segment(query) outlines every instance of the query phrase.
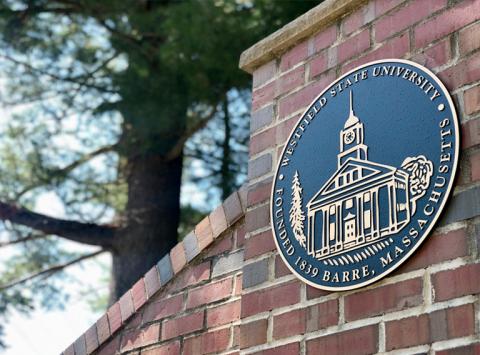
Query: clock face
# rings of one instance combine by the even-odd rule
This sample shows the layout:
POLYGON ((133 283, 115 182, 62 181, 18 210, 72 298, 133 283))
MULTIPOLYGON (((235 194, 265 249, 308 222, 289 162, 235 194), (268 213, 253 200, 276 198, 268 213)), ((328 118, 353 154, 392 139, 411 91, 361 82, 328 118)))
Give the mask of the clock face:
POLYGON ((353 142, 355 138, 355 132, 353 131, 348 131, 344 136, 344 142, 347 144, 349 144, 353 142))

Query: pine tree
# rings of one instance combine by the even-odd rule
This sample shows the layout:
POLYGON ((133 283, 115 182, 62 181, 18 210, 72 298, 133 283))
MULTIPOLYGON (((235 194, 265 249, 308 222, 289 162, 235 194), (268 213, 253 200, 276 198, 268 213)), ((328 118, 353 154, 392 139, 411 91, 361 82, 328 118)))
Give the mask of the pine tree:
POLYGON ((305 217, 304 213, 302 209, 303 199, 302 195, 303 191, 299 179, 298 171, 296 171, 294 177, 292 181, 292 198, 290 212, 290 222, 292 226, 294 233, 295 237, 302 247, 306 247, 306 238, 304 232, 304 225, 305 217))

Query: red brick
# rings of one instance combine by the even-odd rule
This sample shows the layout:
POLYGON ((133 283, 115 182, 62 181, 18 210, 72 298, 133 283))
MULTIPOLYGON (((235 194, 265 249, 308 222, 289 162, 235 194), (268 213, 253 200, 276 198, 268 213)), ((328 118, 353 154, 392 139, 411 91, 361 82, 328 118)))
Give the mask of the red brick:
POLYGON ((386 328, 386 347, 387 351, 399 348, 403 348, 422 344, 426 344, 430 342, 429 319, 428 315, 424 314, 416 317, 411 317, 393 321, 387 322, 385 326, 386 328))
POLYGON ((89 354, 91 353, 98 348, 99 344, 97 333, 97 328, 95 324, 89 328, 85 333, 86 352, 89 354))
POLYGON ((247 196, 248 188, 247 184, 243 184, 245 185, 242 185, 238 191, 237 191, 239 195, 241 204, 242 204, 242 208, 244 212, 246 211, 247 201, 247 196))
POLYGON ((476 294, 480 292, 480 264, 470 264, 451 270, 447 270, 438 272, 432 275, 432 282, 435 293, 435 301, 437 302, 446 300, 471 294, 476 294))
POLYGON ((190 314, 176 319, 168 320, 163 323, 162 330, 162 340, 164 340, 187 334, 201 329, 203 328, 204 310, 196 313, 190 314))
POLYGON ((293 113, 294 112, 307 107, 307 105, 311 104, 314 98, 335 78, 335 74, 333 71, 329 71, 329 72, 321 76, 318 81, 284 98, 279 101, 279 115, 280 119, 281 119, 293 113))
POLYGON ((285 263, 280 255, 277 255, 275 258, 275 278, 277 278, 285 276, 291 274, 291 272, 285 263))
POLYGON ((109 326, 111 334, 112 334, 117 330, 119 329, 122 323, 122 319, 120 309, 120 305, 117 301, 116 303, 112 305, 109 309, 107 313, 108 316, 109 326))
POLYGON ((153 324, 143 329, 130 331, 123 334, 120 349, 122 352, 131 350, 158 342, 160 334, 160 324, 153 324))
POLYGON ((480 53, 476 53, 467 59, 459 63, 458 64, 443 71, 438 74, 440 78, 445 84, 449 90, 454 90, 464 85, 480 80, 480 53))
POLYGON ((480 144, 480 119, 474 119, 466 122, 462 124, 461 129, 462 127, 462 149, 470 148, 471 147, 480 144))
POLYGON ((374 6, 374 2, 370 2, 346 17, 343 22, 342 27, 342 32, 347 35, 355 31, 361 27, 366 23, 365 19, 368 12, 371 12, 374 6))
POLYGON ((339 320, 339 309, 338 300, 334 299, 318 304, 313 305, 307 308, 306 313, 306 328, 307 332, 310 332, 323 329, 324 328, 338 324, 339 320))
POLYGON ((97 333, 99 344, 101 344, 107 340, 110 336, 110 331, 108 318, 107 314, 104 314, 103 316, 98 319, 96 323, 97 333))
POLYGON ((122 322, 124 322, 134 313, 134 309, 131 292, 129 290, 121 297, 119 301, 121 314, 122 322))
POLYGON ((150 348, 146 350, 141 350, 141 355, 180 355, 180 340, 179 342, 178 340, 173 342, 153 348, 150 348))
POLYGON ((291 68, 299 63, 305 59, 308 55, 308 43, 305 41, 297 45, 282 55, 280 63, 280 70, 285 71, 291 68))
POLYGON ((435 342, 443 340, 461 337, 470 335, 475 332, 475 324, 474 309, 472 304, 468 304, 462 306, 440 310, 427 314, 423 314, 419 316, 405 318, 388 322, 385 324, 386 340, 386 349, 387 351, 435 342))
POLYGON ((405 1, 406 0, 375 0, 375 13, 376 17, 378 17, 383 14, 392 9, 401 3, 405 1))
POLYGON ((242 323, 240 329, 240 348, 242 349, 266 343, 267 337, 267 325, 268 323, 266 319, 255 321, 248 323, 242 323))
POLYGON ((286 306, 298 303, 300 299, 300 284, 297 280, 293 282, 285 283, 277 286, 243 295, 242 298, 242 307, 241 314, 242 318, 259 313, 286 306))
POLYGON ((183 309, 183 293, 163 300, 159 302, 149 303, 145 309, 143 316, 143 323, 145 323, 161 319, 173 315, 177 313, 183 309))
POLYGON ((435 355, 476 355, 480 354, 480 343, 475 343, 473 344, 468 345, 439 351, 435 351, 435 355))
POLYGON ((371 354, 377 352, 378 332, 378 325, 372 325, 361 328, 354 329, 338 333, 325 336, 307 341, 306 347, 308 354, 326 354, 331 355, 340 354, 371 354))
POLYGON ((264 227, 269 226, 270 222, 270 214, 269 205, 264 205, 251 210, 247 211, 245 219, 246 227, 247 231, 251 232, 264 227))
MULTIPOLYGON (((239 347, 240 345, 240 325, 239 327, 238 325, 233 327, 232 347, 233 348, 239 347)), ((238 353, 234 353, 239 355, 239 351, 238 353)), ((229 354, 232 355, 234 354, 229 354)))
POLYGON ((142 316, 141 312, 134 314, 133 317, 131 317, 125 325, 124 329, 128 329, 135 328, 141 325, 142 323, 142 316))
POLYGON ((120 335, 115 337, 108 342, 103 346, 100 349, 96 355, 108 355, 117 354, 117 350, 119 350, 120 344, 120 335))
POLYGON ((146 273, 144 278, 146 291, 147 293, 148 298, 152 297, 160 288, 161 287, 160 282, 158 271, 156 266, 154 266, 146 273))
POLYGON ((305 67, 302 65, 287 73, 283 75, 276 80, 276 85, 275 98, 283 94, 293 90, 298 87, 304 84, 305 80, 305 67))
POLYGON ((370 47, 370 30, 367 28, 358 34, 350 38, 344 42, 337 46, 337 63, 341 63, 363 52, 370 47))
POLYGON ((227 197, 223 203, 223 208, 228 225, 232 225, 240 218, 244 215, 244 213, 241 202, 239 192, 235 191, 227 197))
POLYGON ((328 51, 324 51, 310 61, 310 79, 311 79, 324 72, 329 68, 328 65, 328 51))
POLYGON ((207 309, 207 328, 210 328, 234 322, 240 319, 240 310, 241 306, 240 299, 236 301, 230 302, 216 307, 207 309))
POLYGON ((266 85, 261 87, 254 90, 252 94, 252 111, 255 111, 273 101, 275 94, 276 85, 274 81, 266 85))
POLYGON ((233 235, 231 234, 227 236, 226 236, 220 240, 208 251, 207 256, 208 257, 219 255, 232 250, 233 246, 233 235))
POLYGON ((376 1, 372 1, 367 4, 345 18, 342 27, 344 35, 347 35, 355 31, 364 25, 370 22, 379 17, 399 4, 405 0, 378 0, 376 1))
POLYGON ((380 47, 375 50, 364 55, 359 58, 352 61, 345 65, 341 69, 343 74, 355 68, 356 67, 371 61, 383 59, 388 58, 400 58, 405 56, 409 51, 409 37, 408 32, 406 32, 397 37, 393 38, 386 42, 380 47))
MULTIPOLYGON (((446 317, 447 323, 446 327, 447 329, 447 335, 449 339, 472 335, 475 333, 475 309, 473 304, 468 304, 458 307, 450 308, 443 312, 439 311, 436 312, 446 313, 446 317)), ((445 319, 445 315, 442 314, 441 317, 445 319)))
POLYGON ((259 203, 267 201, 270 197, 272 186, 272 178, 267 179, 262 181, 249 188, 247 202, 249 207, 253 206, 259 203))
POLYGON ((430 20, 417 26, 415 30, 415 44, 416 48, 421 48, 437 39, 445 36, 459 29, 476 20, 480 19, 480 2, 473 0, 469 1, 464 1, 460 2, 455 6, 441 13, 437 16, 430 20))
POLYGON ((331 294, 331 292, 326 290, 318 289, 308 285, 306 285, 306 290, 307 300, 318 298, 331 294))
POLYGON ((471 176, 471 181, 474 182, 480 180, 480 152, 476 152, 470 156, 471 176))
POLYGON ((74 346, 72 343, 67 349, 66 348, 62 355, 75 355, 75 351, 74 346))
POLYGON ((273 60, 263 65, 254 71, 252 77, 253 75, 253 88, 255 88, 265 83, 273 78, 276 72, 276 62, 277 61, 273 60))
POLYGON ((349 295, 345 297, 345 317, 347 321, 351 321, 363 318, 367 318, 388 312, 401 310, 410 307, 420 305, 423 301, 422 293, 423 287, 423 282, 422 277, 404 281, 349 295))
POLYGON ((179 242, 170 252, 170 256, 173 270, 176 275, 186 264, 186 257, 183 245, 183 242, 179 242))
POLYGON ((203 354, 216 353, 221 352, 227 349, 229 345, 230 335, 230 328, 227 328, 216 331, 205 333, 198 336, 191 337, 185 340, 184 345, 184 355, 192 355, 203 354))
POLYGON ((457 229, 444 234, 434 234, 428 237, 422 247, 412 255, 404 265, 399 269, 398 274, 427 267, 441 262, 454 259, 458 257, 466 256, 468 253, 468 240, 465 229, 457 229))
POLYGON ((221 300, 221 299, 228 298, 232 293, 232 278, 230 277, 214 283, 211 283, 189 291, 187 299, 187 308, 191 308, 221 300))
POLYGON ((183 289, 189 286, 193 286, 204 281, 209 280, 210 276, 210 261, 206 261, 198 265, 191 266, 178 275, 171 287, 171 292, 175 292, 183 289))
POLYGON ((243 247, 243 246, 245 242, 246 228, 244 224, 237 228, 235 232, 236 236, 236 247, 239 248, 243 247))
POLYGON ((213 238, 216 238, 226 230, 228 226, 227 223, 226 216, 222 205, 219 205, 214 211, 210 213, 209 217, 211 228, 212 228, 213 238))
POLYGON ((414 57, 413 56, 413 60, 429 68, 434 68, 439 67, 446 64, 451 58, 451 38, 447 37, 446 39, 442 40, 436 44, 414 57))
POLYGON ((251 159, 248 164, 248 170, 247 175, 249 180, 251 181, 254 179, 259 178, 263 176, 272 172, 272 152, 268 152, 254 159, 251 159))
POLYGON ((144 279, 142 278, 136 283, 134 285, 131 290, 133 304, 135 311, 145 304, 147 298, 146 295, 144 279))
POLYGON ((377 42, 381 42, 385 39, 393 34, 403 30, 413 24, 425 18, 431 14, 445 7, 447 0, 425 0, 420 2, 416 1, 412 2, 389 15, 381 19, 375 23, 375 38, 377 42))
POLYGON ((480 23, 477 23, 459 32, 459 45, 460 53, 463 55, 467 54, 472 51, 480 48, 480 23))
POLYGON ((480 86, 476 86, 469 89, 464 92, 464 99, 465 113, 469 115, 474 113, 480 111, 480 86))
POLYGON ((280 339, 295 335, 305 334, 306 324, 306 320, 305 309, 298 309, 293 311, 292 311, 278 315, 273 317, 273 339, 280 339))
POLYGON ((234 295, 237 296, 241 295, 242 291, 243 283, 243 275, 241 274, 239 275, 237 275, 235 281, 235 290, 234 295))
POLYGON ((259 352, 254 353, 253 355, 293 355, 300 354, 300 345, 297 341, 296 343, 291 343, 272 348, 266 349, 259 352))
POLYGON ((211 228, 210 221, 208 216, 207 216, 199 222, 195 228, 195 234, 197 238, 199 250, 203 250, 204 249, 212 243, 213 239, 213 233, 211 228))
POLYGON ((75 355, 87 355, 86 348, 85 337, 83 333, 74 343, 74 347, 75 355))
POLYGON ((263 254, 275 250, 275 245, 272 234, 271 230, 266 231, 256 235, 250 236, 250 238, 246 240, 245 246, 245 250, 244 259, 246 260, 263 254))
POLYGON ((330 46, 334 43, 337 37, 337 29, 336 25, 333 25, 325 29, 323 29, 316 35, 315 35, 313 39, 315 51, 318 52, 321 50, 330 46))
POLYGON ((276 130, 275 126, 250 137, 249 150, 250 156, 258 154, 269 148, 273 147, 275 144, 276 130))
POLYGON ((300 116, 295 116, 283 121, 276 126, 276 144, 279 145, 284 144, 287 140, 292 131, 294 126, 296 125, 299 120, 300 116))

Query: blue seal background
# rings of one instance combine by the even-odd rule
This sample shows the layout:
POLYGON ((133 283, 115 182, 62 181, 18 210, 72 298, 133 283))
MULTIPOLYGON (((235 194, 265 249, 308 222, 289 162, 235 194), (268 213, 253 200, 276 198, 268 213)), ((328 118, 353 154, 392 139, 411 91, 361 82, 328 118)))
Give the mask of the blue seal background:
MULTIPOLYGON (((274 215, 275 207, 272 200, 271 204, 272 216, 272 224, 280 251, 288 262, 291 268, 303 278, 321 288, 350 288, 385 275, 403 261, 410 250, 416 248, 422 241, 423 232, 427 230, 440 212, 441 202, 447 198, 456 165, 458 145, 456 141, 458 126, 456 115, 448 101, 449 94, 437 82, 433 77, 418 66, 396 61, 382 61, 360 67, 332 83, 314 102, 323 97, 327 97, 327 103, 313 118, 300 139, 293 155, 288 155, 290 162, 288 166, 277 168, 272 194, 279 188, 284 188, 283 203, 284 218, 289 239, 295 247, 295 254, 288 256, 282 246, 274 215), (406 157, 424 155, 434 164, 434 171, 429 188, 423 197, 417 200, 417 211, 423 210, 433 188, 440 164, 441 143, 439 122, 444 118, 449 118, 452 134, 448 140, 452 142, 452 158, 449 164, 449 173, 441 175, 447 177, 447 184, 441 189, 442 195, 434 213, 407 251, 401 242, 402 236, 406 235, 412 226, 419 230, 417 222, 418 212, 413 216, 409 224, 398 233, 390 236, 394 241, 392 245, 366 260, 354 264, 333 266, 327 265, 309 255, 296 241, 289 222, 288 214, 291 204, 291 185, 294 173, 298 170, 303 191, 303 204, 305 216, 307 215, 306 205, 337 169, 337 156, 340 148, 339 135, 349 115, 349 91, 353 90, 353 107, 355 114, 364 125, 364 142, 368 147, 368 156, 370 161, 399 168, 406 157), (442 94, 432 102, 430 98, 433 88, 427 96, 420 87, 410 81, 396 76, 373 76, 373 67, 391 65, 410 69, 425 77, 442 94), (369 269, 374 270, 374 274, 360 280, 347 282, 326 282, 322 280, 323 270, 340 273, 369 264, 369 269), (329 94, 330 89, 348 77, 354 83, 354 74, 368 69, 368 79, 359 81, 333 97, 329 94), (380 256, 385 257, 388 251, 393 251, 396 245, 405 250, 401 257, 395 260, 385 269, 381 266, 380 256), (294 263, 299 255, 314 267, 319 267, 319 273, 315 278, 307 275, 294 263), (444 104, 445 108, 442 112, 438 110, 438 104, 444 104), (278 178, 280 174, 284 175, 283 181, 278 178)), ((298 125, 310 110, 313 103, 299 121, 292 133, 296 131, 298 125)), ((352 254, 364 249, 359 248, 346 253, 352 254)), ((278 161, 281 162, 285 153, 285 149, 278 161)), ((305 233, 307 233, 307 217, 305 223, 305 233)), ((292 140, 290 135, 285 146, 292 140)))

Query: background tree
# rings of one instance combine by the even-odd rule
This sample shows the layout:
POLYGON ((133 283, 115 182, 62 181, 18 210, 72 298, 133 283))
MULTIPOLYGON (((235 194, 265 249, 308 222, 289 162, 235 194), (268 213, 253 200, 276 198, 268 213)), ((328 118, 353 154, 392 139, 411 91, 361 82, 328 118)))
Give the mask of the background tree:
POLYGON ((249 77, 237 69, 239 54, 248 46, 315 5, 318 1, 228 0, 203 1, 145 0, 54 0, 0 0, 0 68, 2 75, 2 103, 14 119, 0 122, 0 217, 3 221, 0 246, 10 249, 1 256, 5 266, 0 271, 0 313, 14 307, 27 311, 39 300, 45 307, 61 304, 65 294, 60 290, 66 267, 106 252, 112 254, 111 299, 116 299, 165 254, 176 243, 180 217, 180 193, 182 178, 205 185, 215 183, 224 198, 241 183, 244 166, 240 168, 245 151, 245 114, 248 110, 249 77), (40 196, 52 192, 63 204, 64 216, 37 214, 40 196), (87 254, 65 249, 62 238, 95 247, 87 254), (29 282, 29 288, 14 287, 29 282))

